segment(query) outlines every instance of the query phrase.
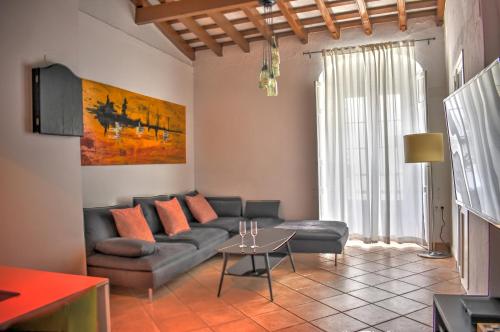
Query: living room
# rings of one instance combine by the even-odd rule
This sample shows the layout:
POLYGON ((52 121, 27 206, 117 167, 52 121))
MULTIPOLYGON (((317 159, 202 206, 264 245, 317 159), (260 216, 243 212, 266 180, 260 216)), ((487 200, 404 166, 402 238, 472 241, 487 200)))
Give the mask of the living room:
MULTIPOLYGON (((2 112, 0 153, 3 191, 0 218, 0 330, 133 331, 402 331, 455 330, 446 323, 448 314, 471 320, 466 313, 438 303, 466 295, 500 297, 499 217, 464 200, 450 155, 450 98, 496 66, 500 52, 500 0, 284 0, 268 1, 219 0, 207 1, 88 0, 8 1, 2 2, 0 37, 4 78, 1 93, 2 112), (70 83, 43 84, 52 67, 80 86, 77 111, 81 125, 77 134, 56 133, 46 129, 56 121, 38 94, 62 95, 70 83), (131 214, 138 205, 144 233, 155 241, 128 241, 115 224, 121 209, 131 214), (439 157, 422 160, 419 150, 438 136, 439 157), (182 223, 172 227, 170 202, 182 223), (134 251, 125 258, 114 252, 123 248, 134 251), (338 108, 345 110, 348 120, 335 117, 338 108), (43 283, 47 294, 37 292, 43 283), (125 123, 140 118, 137 124, 125 123)), ((497 125, 498 97, 481 99, 487 105, 494 103, 490 124, 497 125)), ((491 143, 490 160, 498 159, 498 147, 491 143)), ((498 188, 491 189, 487 197, 498 202, 498 188)), ((498 127, 486 131, 494 143, 498 127)), ((499 315, 484 322, 500 323, 499 315)), ((487 183, 499 185, 494 175, 487 183)))

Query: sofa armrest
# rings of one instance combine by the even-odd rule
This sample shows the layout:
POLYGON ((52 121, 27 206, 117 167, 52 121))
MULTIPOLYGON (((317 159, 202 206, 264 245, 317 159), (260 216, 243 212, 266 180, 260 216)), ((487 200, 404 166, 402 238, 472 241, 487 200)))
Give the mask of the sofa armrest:
POLYGON ((242 217, 242 201, 240 197, 206 197, 207 200, 214 210, 219 217, 242 217))
POLYGON ((246 201, 245 212, 245 218, 279 218, 279 212, 280 200, 250 200, 246 201))

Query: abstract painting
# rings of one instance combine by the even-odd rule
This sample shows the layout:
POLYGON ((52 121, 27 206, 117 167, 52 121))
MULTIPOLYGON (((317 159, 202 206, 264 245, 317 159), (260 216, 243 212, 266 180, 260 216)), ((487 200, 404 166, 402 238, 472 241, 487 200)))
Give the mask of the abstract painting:
POLYGON ((82 165, 123 165, 146 164, 177 164, 186 163, 186 111, 184 106, 135 93, 105 84, 87 80, 82 80, 84 135, 81 139, 81 159, 82 165))

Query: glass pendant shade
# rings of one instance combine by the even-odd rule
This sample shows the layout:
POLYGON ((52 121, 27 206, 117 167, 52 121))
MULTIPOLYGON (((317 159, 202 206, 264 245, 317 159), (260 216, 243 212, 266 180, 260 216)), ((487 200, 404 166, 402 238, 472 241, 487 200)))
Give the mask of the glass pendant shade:
POLYGON ((262 65, 259 77, 259 83, 258 85, 260 89, 265 89, 267 96, 278 96, 278 83, 276 78, 280 76, 280 55, 277 40, 272 30, 273 24, 273 16, 272 7, 276 4, 276 0, 259 0, 260 5, 263 6, 264 10, 263 16, 265 17, 265 22, 271 29, 271 39, 264 39, 262 57, 262 65))
POLYGON ((267 89, 267 96, 278 96, 278 84, 276 78, 271 73, 271 76, 269 80, 269 85, 267 89))
POLYGON ((269 78, 270 78, 268 66, 265 64, 264 64, 261 70, 259 78, 259 87, 260 89, 264 89, 268 87, 269 85, 269 78))

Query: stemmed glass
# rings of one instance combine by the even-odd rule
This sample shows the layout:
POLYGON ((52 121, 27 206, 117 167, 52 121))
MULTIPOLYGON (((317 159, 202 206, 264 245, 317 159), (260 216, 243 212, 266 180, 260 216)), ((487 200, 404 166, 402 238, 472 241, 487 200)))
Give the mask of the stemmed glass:
POLYGON ((239 224, 239 231, 241 238, 241 244, 239 246, 240 248, 244 248, 248 246, 244 244, 244 238, 246 234, 246 221, 240 221, 239 224))
POLYGON ((251 234, 253 238, 253 245, 250 247, 254 249, 258 247, 256 244, 256 237, 258 232, 258 228, 257 221, 251 221, 251 234))

